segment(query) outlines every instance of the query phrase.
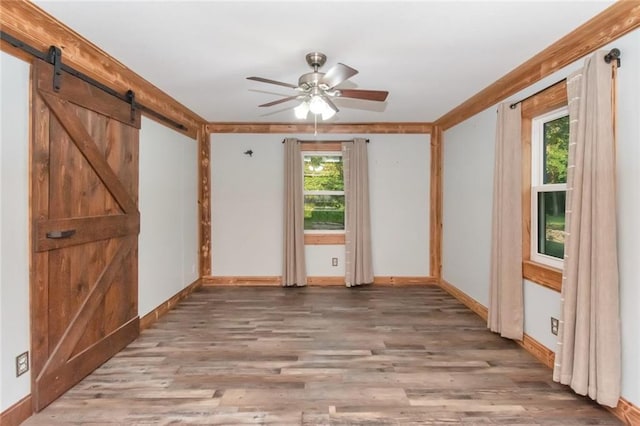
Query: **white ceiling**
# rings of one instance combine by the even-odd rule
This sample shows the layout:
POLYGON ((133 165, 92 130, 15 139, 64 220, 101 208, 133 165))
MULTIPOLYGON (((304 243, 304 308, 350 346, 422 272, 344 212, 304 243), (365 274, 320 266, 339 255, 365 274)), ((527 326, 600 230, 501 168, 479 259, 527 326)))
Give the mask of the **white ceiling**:
POLYGON ((343 87, 390 91, 386 103, 340 99, 335 102, 341 110, 331 121, 354 122, 433 121, 610 5, 613 1, 424 1, 420 2, 388 1, 293 1, 285 2, 263 1, 36 1, 39 6, 207 120, 222 122, 295 122, 291 102, 268 108, 257 108, 259 104, 295 94, 292 89, 246 80, 246 76, 258 76, 296 84, 299 76, 310 71, 304 56, 313 50, 325 53, 329 57, 321 72, 336 63, 341 62, 361 71, 343 87))

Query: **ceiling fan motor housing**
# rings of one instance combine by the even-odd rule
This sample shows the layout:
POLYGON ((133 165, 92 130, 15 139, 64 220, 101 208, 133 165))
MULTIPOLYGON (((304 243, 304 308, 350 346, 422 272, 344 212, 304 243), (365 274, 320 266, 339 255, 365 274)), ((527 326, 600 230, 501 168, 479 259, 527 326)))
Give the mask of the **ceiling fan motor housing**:
POLYGON ((325 90, 329 87, 321 87, 324 85, 319 83, 325 74, 320 72, 312 72, 304 74, 299 78, 298 83, 299 88, 306 92, 315 87, 319 87, 325 90))

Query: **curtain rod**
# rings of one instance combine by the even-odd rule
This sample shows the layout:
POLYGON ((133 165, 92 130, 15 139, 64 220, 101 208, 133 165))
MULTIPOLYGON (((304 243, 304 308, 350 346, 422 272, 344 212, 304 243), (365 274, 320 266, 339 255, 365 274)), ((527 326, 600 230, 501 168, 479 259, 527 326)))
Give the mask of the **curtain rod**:
MULTIPOLYGON (((137 108, 176 128, 184 131, 188 130, 186 126, 154 110, 139 103, 135 100, 135 96, 131 90, 124 94, 119 93, 115 90, 103 84, 83 73, 63 63, 61 56, 58 56, 60 70, 64 71, 105 92, 110 95, 115 97, 132 105, 132 109, 137 108)), ((6 41, 13 46, 27 53, 32 56, 48 63, 53 64, 53 60, 50 53, 44 53, 3 31, 0 31, 0 39, 6 41)), ((61 55, 61 51, 52 45, 49 52, 54 48, 58 51, 57 55, 61 55)))
MULTIPOLYGON (((511 109, 515 109, 517 105, 545 91, 550 88, 562 83, 568 79, 564 78, 560 80, 522 99, 511 104, 510 107, 511 109)), ((609 53, 605 55, 604 60, 607 63, 611 63, 614 59, 616 62, 616 66, 620 67, 621 64, 620 59, 621 52, 618 48, 612 48, 609 53)))
MULTIPOLYGON (((297 140, 299 144, 300 143, 314 143, 318 144, 329 143, 341 143, 343 142, 352 143, 354 142, 353 138, 352 140, 297 140)), ((367 143, 371 142, 370 141, 369 139, 365 139, 366 144, 367 143)), ((284 144, 286 139, 281 142, 284 144)))

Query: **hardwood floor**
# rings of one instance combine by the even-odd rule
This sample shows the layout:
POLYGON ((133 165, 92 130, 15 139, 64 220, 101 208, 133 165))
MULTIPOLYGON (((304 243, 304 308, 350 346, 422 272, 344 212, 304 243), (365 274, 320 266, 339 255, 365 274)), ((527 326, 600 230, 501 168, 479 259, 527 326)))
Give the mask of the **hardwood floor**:
POLYGON ((40 413, 27 420, 26 425, 153 424, 188 423, 207 424, 344 425, 611 425, 620 423, 605 410, 551 381, 551 372, 514 343, 489 332, 482 320, 438 287, 375 287, 349 289, 341 287, 276 288, 246 287, 205 288, 195 293, 149 328, 133 343, 40 413))

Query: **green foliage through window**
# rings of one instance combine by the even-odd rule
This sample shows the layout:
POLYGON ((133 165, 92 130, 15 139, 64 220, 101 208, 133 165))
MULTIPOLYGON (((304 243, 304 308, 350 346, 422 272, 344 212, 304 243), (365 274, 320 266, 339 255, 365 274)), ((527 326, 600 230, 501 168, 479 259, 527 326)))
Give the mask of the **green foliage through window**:
POLYGON ((541 155, 538 159, 542 161, 534 165, 537 176, 532 183, 534 192, 534 200, 536 204, 537 230, 537 253, 563 260, 564 256, 565 230, 565 212, 568 155, 569 141, 569 118, 565 108, 560 110, 552 112, 538 120, 540 126, 533 146, 541 155))
POLYGON ((312 154, 304 156, 303 166, 304 182, 304 218, 305 230, 344 230, 344 213, 345 209, 344 188, 343 167, 342 156, 335 154, 312 154))
POLYGON ((569 117, 566 116, 544 123, 544 184, 566 183, 567 179, 567 168, 569 135, 569 117))

